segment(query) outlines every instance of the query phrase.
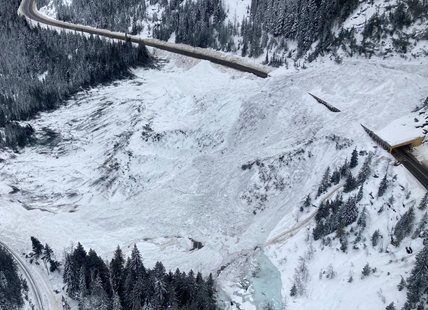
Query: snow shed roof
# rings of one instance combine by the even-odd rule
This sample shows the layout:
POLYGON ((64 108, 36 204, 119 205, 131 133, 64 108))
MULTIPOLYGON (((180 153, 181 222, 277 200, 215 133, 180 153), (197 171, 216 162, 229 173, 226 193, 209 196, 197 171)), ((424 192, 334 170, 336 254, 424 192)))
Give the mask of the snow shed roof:
POLYGON ((376 133, 380 138, 389 144, 392 148, 408 144, 413 144, 413 146, 419 145, 423 140, 425 136, 422 131, 422 128, 416 128, 417 125, 421 125, 422 123, 415 122, 415 120, 410 117, 406 117, 395 120, 385 127, 376 133), (420 143, 415 144, 415 140, 420 141, 420 143))

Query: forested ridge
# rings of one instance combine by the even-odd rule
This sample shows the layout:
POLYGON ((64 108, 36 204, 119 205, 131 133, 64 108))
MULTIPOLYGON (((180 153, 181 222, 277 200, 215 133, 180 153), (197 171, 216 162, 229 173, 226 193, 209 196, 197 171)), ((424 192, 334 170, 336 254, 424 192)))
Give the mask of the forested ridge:
POLYGON ((226 11, 225 4, 217 0, 178 1, 174 0, 130 0, 118 2, 117 0, 102 1, 98 0, 89 2, 78 0, 72 0, 70 5, 64 5, 61 0, 53 0, 59 19, 109 29, 136 34, 146 27, 147 32, 157 39, 168 40, 174 35, 176 43, 183 43, 199 47, 235 52, 243 56, 258 57, 265 54, 265 63, 274 66, 278 66, 287 63, 287 59, 294 61, 303 57, 310 62, 320 55, 331 54, 339 61, 338 51, 347 56, 360 55, 367 57, 374 55, 383 56, 393 53, 405 54, 419 41, 428 39, 428 31, 407 31, 407 28, 416 23, 423 23, 427 21, 428 3, 423 0, 400 0, 395 3, 385 1, 384 9, 368 16, 363 24, 356 27, 344 27, 344 23, 361 5, 374 6, 374 1, 342 0, 333 1, 319 0, 252 0, 242 21, 231 18, 232 12, 226 11), (148 10, 148 6, 158 6, 157 10, 148 10), (389 39, 392 43, 389 47, 386 43, 389 39))
POLYGON ((13 0, 0 2, 0 40, 2 47, 2 56, 0 60, 0 145, 15 148, 22 146, 33 140, 32 136, 34 131, 30 126, 22 126, 15 121, 27 120, 39 112, 56 108, 71 95, 84 88, 111 81, 120 78, 131 77, 130 68, 139 65, 148 65, 151 61, 145 46, 141 45, 137 48, 129 42, 112 43, 93 36, 89 37, 63 32, 59 33, 55 31, 41 29, 37 27, 32 29, 27 24, 24 18, 18 16, 17 10, 21 1, 13 0))
POLYGON ((45 262, 45 267, 49 263, 51 272, 62 272, 65 291, 70 298, 77 301, 79 310, 133 310, 188 309, 211 310, 217 309, 214 284, 214 280, 211 274, 205 278, 199 272, 195 274, 191 269, 188 273, 177 270, 167 272, 162 263, 158 261, 152 269, 144 266, 142 255, 135 244, 132 249, 131 256, 126 258, 119 246, 117 247, 113 257, 110 261, 104 261, 92 248, 87 252, 79 242, 75 248, 67 252, 65 258, 63 266, 55 260, 52 250, 47 243, 44 247, 37 238, 31 237, 32 245, 31 262, 36 261, 40 258, 45 262))

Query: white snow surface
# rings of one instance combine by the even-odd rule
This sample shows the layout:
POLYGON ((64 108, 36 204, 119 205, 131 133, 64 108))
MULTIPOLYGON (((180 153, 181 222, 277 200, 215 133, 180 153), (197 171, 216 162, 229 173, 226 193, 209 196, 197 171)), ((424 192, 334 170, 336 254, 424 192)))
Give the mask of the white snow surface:
POLYGON ((379 131, 377 133, 379 137, 392 146, 407 142, 415 139, 420 137, 424 137, 423 130, 420 126, 421 126, 422 122, 418 119, 424 120, 424 116, 420 117, 419 113, 415 112, 395 120, 379 131))
MULTIPOLYGON (((307 70, 288 72, 284 68, 273 72, 272 77, 263 79, 201 61, 163 53, 169 60, 161 70, 135 69, 135 78, 81 92, 56 111, 40 114, 35 120, 29 121, 45 144, 28 147, 17 153, 5 150, 0 155, 0 231, 2 240, 18 251, 30 251, 30 236, 35 236, 52 247, 60 260, 63 256, 62 250, 81 242, 87 249, 92 248, 108 260, 118 244, 129 254, 133 243, 137 244, 148 268, 160 259, 167 269, 198 270, 205 275, 227 265, 217 280, 225 301, 234 300, 243 309, 254 309, 256 303, 240 285, 238 280, 245 276, 256 247, 262 248, 281 274, 283 298, 288 296, 298 258, 306 252, 305 227, 287 240, 264 247, 265 243, 306 218, 297 212, 305 196, 315 192, 326 168, 340 166, 356 146, 358 150, 374 151, 373 165, 378 175, 383 175, 388 165, 388 174, 399 176, 387 194, 395 196, 398 214, 388 209, 379 215, 377 211, 387 198, 378 199, 369 213, 368 237, 377 229, 383 229, 385 243, 378 249, 359 249, 345 254, 336 250, 338 240, 321 251, 320 242, 314 242, 315 257, 308 263, 311 275, 305 296, 287 299, 288 309, 372 309, 385 307, 381 295, 388 302, 404 303, 405 293, 396 290, 401 275, 406 276, 413 266, 414 256, 405 257, 404 246, 385 252, 389 242, 388 230, 405 210, 401 204, 408 206, 424 195, 424 188, 403 168, 389 165, 393 158, 374 144, 361 127, 360 123, 376 131, 420 106, 428 94, 428 75, 425 62, 345 60, 342 66, 320 61, 307 70), (342 113, 332 113, 309 96, 308 91, 340 109, 342 113), (331 263, 337 273, 334 279, 319 279, 318 273, 331 263), (379 270, 367 279, 360 279, 360 272, 366 261, 379 270), (202 242, 205 247, 193 251, 190 238, 202 242), (349 269, 355 272, 354 283, 347 283, 349 269), (47 127, 59 134, 48 140, 47 127), (412 194, 408 200, 405 195, 409 190, 412 194), (251 169, 241 167, 253 163, 251 169), (253 164, 258 160, 264 167, 253 164)), ((376 192, 380 179, 370 178, 365 186, 366 193, 362 203, 370 206, 368 192, 376 192)), ((421 239, 417 239, 411 243, 416 253, 421 247, 421 239)), ((60 286, 58 277, 51 277, 54 288, 60 286)))

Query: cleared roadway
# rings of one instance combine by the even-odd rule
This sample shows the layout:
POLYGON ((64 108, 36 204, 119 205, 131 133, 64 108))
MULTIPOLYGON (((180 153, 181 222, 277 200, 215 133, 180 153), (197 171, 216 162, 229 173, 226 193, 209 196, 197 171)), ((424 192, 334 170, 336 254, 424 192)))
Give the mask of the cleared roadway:
POLYGON ((412 173, 415 178, 428 190, 428 169, 417 160, 413 155, 409 153, 403 148, 397 148, 392 151, 392 155, 401 163, 402 163, 407 170, 412 173))
POLYGON ((151 40, 145 40, 138 37, 126 35, 122 33, 111 32, 107 30, 94 28, 63 22, 49 18, 39 13, 36 8, 34 0, 23 0, 20 5, 19 12, 29 19, 39 23, 64 29, 88 33, 94 35, 98 35, 114 39, 123 40, 127 39, 135 43, 142 43, 146 45, 170 52, 194 58, 211 61, 210 62, 245 72, 251 73, 259 77, 264 78, 268 77, 268 72, 256 68, 249 65, 244 65, 225 59, 221 59, 211 55, 196 52, 168 44, 158 43, 151 40))

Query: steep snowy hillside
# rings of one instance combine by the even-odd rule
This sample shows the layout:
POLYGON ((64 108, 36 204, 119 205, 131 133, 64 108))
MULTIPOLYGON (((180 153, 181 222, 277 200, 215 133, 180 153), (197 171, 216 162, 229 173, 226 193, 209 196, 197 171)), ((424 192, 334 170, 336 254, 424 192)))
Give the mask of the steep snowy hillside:
POLYGON ((107 1, 95 1, 91 4, 80 0, 67 1, 59 0, 51 0, 48 5, 42 8, 43 13, 55 16, 59 19, 123 32, 127 32, 147 38, 155 38, 160 40, 223 51, 244 57, 254 58, 260 63, 264 63, 276 67, 283 65, 290 66, 300 66, 302 62, 311 62, 321 55, 330 55, 339 63, 343 57, 390 57, 398 54, 405 58, 424 57, 428 52, 428 35, 427 31, 428 9, 426 1, 420 0, 377 0, 371 1, 345 0, 333 2, 292 0, 286 1, 261 0, 255 1, 245 0, 239 1, 235 0, 221 1, 214 0, 168 1, 128 1, 125 6, 117 0, 107 1), (111 7, 116 8, 113 15, 111 7))
MULTIPOLYGON (((308 193, 316 206, 334 187, 314 199, 324 172, 329 165, 333 170, 350 157, 353 150, 364 151, 352 173, 356 174, 369 151, 374 153, 372 168, 381 178, 369 178, 362 203, 367 205, 369 219, 364 237, 379 228, 384 234, 383 254, 376 250, 349 250, 348 254, 336 250, 337 239, 323 251, 319 247, 322 241, 313 241, 316 252, 308 262, 310 278, 306 283, 306 292, 296 299, 288 297, 288 309, 345 309, 367 308, 368 303, 379 299, 378 295, 385 295, 388 302, 404 303, 404 293, 396 294, 397 278, 412 269, 412 257, 402 262, 403 247, 386 254, 387 232, 391 213, 371 210, 368 193, 376 190, 387 166, 390 180, 397 174, 395 185, 390 187, 400 208, 407 194, 401 194, 399 184, 418 202, 424 191, 402 167, 392 167, 393 160, 386 152, 377 148, 359 124, 378 130, 422 105, 428 93, 428 76, 423 63, 345 61, 341 66, 322 61, 310 69, 291 73, 276 71, 273 77, 264 80, 210 64, 177 56, 169 56, 171 61, 160 70, 136 70, 134 79, 81 92, 59 110, 42 114, 30 123, 38 132, 39 144, 16 153, 5 151, 0 155, 0 212, 2 241, 28 252, 30 235, 49 243, 61 259, 63 249, 79 242, 94 249, 105 258, 110 258, 118 243, 128 255, 134 242, 139 248, 148 267, 160 259, 167 269, 194 269, 206 274, 220 270, 218 283, 221 299, 242 304, 241 308, 251 309, 274 298, 277 308, 284 297, 289 295, 294 269, 306 250, 305 229, 289 239, 283 238, 265 247, 267 242, 305 220, 316 209, 311 207, 300 214, 299 209, 308 193), (268 278, 276 273, 275 288, 246 277, 259 263, 268 278), (332 113, 309 96, 308 91, 340 109, 342 113, 332 113), (379 270, 362 282, 359 273, 366 261, 379 270), (321 269, 326 271, 330 262, 338 275, 329 281, 318 275, 321 269), (355 280, 350 286, 346 283, 350 269, 355 272, 355 280), (202 249, 193 249, 193 240, 203 243, 202 249), (353 295, 360 301, 353 307, 348 306, 353 295), (250 281, 248 292, 237 284, 250 281), (247 296, 252 289, 256 291, 253 297, 247 296), (390 271, 391 279, 383 275, 390 271)), ((414 250, 421 248, 421 241, 415 241, 414 250)), ((380 199, 373 208, 381 208, 380 199)), ((315 227, 313 219, 308 227, 315 227)))

